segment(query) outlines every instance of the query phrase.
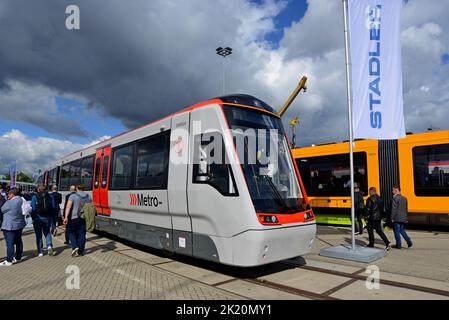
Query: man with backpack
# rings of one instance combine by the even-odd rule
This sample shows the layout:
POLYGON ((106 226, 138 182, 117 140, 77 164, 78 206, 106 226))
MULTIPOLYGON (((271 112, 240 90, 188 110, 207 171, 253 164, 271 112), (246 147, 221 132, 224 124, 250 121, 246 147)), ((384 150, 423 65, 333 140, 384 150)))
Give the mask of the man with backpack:
POLYGON ((31 203, 32 211, 31 215, 33 220, 33 226, 35 231, 38 256, 41 257, 43 256, 43 246, 42 235, 44 235, 46 240, 46 244, 48 251, 48 255, 53 256, 55 252, 53 249, 52 238, 50 230, 51 224, 51 217, 53 210, 52 200, 48 192, 46 191, 44 186, 38 186, 37 192, 32 198, 31 203))
POLYGON ((384 210, 384 203, 381 197, 378 195, 375 187, 371 187, 369 190, 370 197, 367 199, 366 206, 366 214, 367 226, 369 238, 369 242, 368 247, 374 247, 374 229, 384 242, 386 251, 390 249, 390 242, 383 231, 381 224, 382 214, 384 210))
POLYGON ((60 205, 62 202, 62 196, 58 191, 58 187, 55 185, 53 185, 51 190, 53 191, 49 194, 52 200, 52 204, 53 210, 50 218, 51 220, 51 234, 54 236, 58 235, 57 234, 57 225, 58 219, 60 212, 60 205))
POLYGON ((84 254, 86 239, 86 222, 82 214, 83 208, 86 203, 92 203, 91 199, 88 194, 84 192, 84 188, 83 185, 76 186, 77 192, 69 196, 69 197, 65 211, 65 214, 63 223, 67 225, 70 244, 72 248, 72 252, 71 254, 73 257, 82 255, 84 254))
MULTIPOLYGON (((70 186, 69 192, 65 197, 64 206, 62 216, 62 220, 64 220, 66 209, 68 202, 69 199, 71 195, 76 193, 76 186, 72 185, 73 186, 70 186)), ((65 229, 65 240, 64 244, 69 244, 68 227, 66 224, 65 229)), ((69 218, 71 215, 71 211, 69 214, 69 218)), ((73 206, 72 207, 73 209, 73 206)))

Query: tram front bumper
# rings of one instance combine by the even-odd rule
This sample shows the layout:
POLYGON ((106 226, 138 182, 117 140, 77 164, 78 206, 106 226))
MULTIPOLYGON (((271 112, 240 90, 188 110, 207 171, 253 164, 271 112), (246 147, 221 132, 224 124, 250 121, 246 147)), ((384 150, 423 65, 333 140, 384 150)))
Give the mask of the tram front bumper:
POLYGON ((246 231, 234 237, 233 238, 233 265, 237 266, 246 267, 262 265, 296 257, 309 253, 311 251, 316 233, 316 223, 311 223, 289 226, 246 231))

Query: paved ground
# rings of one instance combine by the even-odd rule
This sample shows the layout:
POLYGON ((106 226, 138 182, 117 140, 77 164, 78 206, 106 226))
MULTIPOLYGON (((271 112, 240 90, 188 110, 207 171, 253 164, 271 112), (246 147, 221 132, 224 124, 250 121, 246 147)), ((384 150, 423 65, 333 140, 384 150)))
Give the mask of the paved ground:
MULTIPOLYGON (((431 279, 449 283, 449 232, 408 231, 407 232, 414 242, 414 246, 410 249, 402 249, 400 250, 392 249, 388 252, 386 257, 373 263, 378 266, 383 273, 391 273, 406 276, 431 279)), ((351 244, 351 239, 350 230, 346 228, 330 227, 320 226, 317 240, 314 245, 313 253, 309 257, 319 261, 334 262, 338 260, 322 257, 318 255, 319 251, 323 248, 344 243, 351 244)), ((365 245, 368 243, 368 236, 366 231, 362 236, 356 236, 356 244, 365 245)), ((346 262, 347 261, 337 263, 359 267, 366 266, 362 263, 346 262)), ((393 232, 387 230, 385 233, 390 241, 395 244, 393 232)), ((384 247, 382 242, 376 234, 376 246, 380 248, 384 247)), ((403 246, 407 247, 402 238, 403 246)))
MULTIPOLYGON (((56 256, 36 257, 34 234, 31 230, 25 232, 24 241, 25 250, 24 261, 10 267, 1 267, 0 272, 0 299, 127 299, 231 299, 242 298, 237 295, 164 270, 152 265, 167 261, 168 259, 140 252, 129 247, 116 242, 90 235, 85 256, 81 257, 71 257, 69 248, 64 245, 61 236, 55 239, 56 256), (66 283, 68 278, 77 267, 79 269, 80 279, 79 289, 67 290, 66 283)), ((0 256, 5 256, 5 245, 2 237, 0 243, 0 256)), ((72 288, 75 283, 71 277, 68 281, 72 288)))
MULTIPOLYGON (((383 259, 374 263, 379 268, 380 276, 379 289, 367 290, 366 285, 366 264, 332 259, 319 256, 319 249, 329 246, 349 242, 350 236, 347 229, 332 227, 320 227, 312 253, 304 257, 267 266, 242 270, 218 265, 184 257, 168 258, 158 251, 143 248, 99 235, 90 234, 85 257, 71 257, 69 248, 63 244, 61 237, 55 238, 56 256, 36 257, 34 238, 34 233, 29 229, 24 233, 25 253, 24 261, 13 266, 0 268, 0 299, 295 299, 299 300, 308 299, 449 299, 449 233, 436 233, 420 231, 409 232, 416 245, 411 249, 393 250, 383 259), (74 274, 78 269, 80 275, 79 289, 67 289, 76 286, 74 274)), ((5 256, 4 238, 0 235, 0 258, 5 256)), ((366 236, 358 236, 357 240, 361 245, 367 242, 366 236)), ((393 234, 388 230, 387 235, 392 240, 393 234)))

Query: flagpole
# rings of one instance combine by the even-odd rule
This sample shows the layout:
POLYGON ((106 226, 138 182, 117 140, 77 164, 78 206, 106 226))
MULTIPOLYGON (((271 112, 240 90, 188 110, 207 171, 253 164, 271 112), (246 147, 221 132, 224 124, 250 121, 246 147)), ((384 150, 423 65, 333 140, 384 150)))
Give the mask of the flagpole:
POLYGON ((345 43, 346 76, 347 82, 348 117, 349 127, 350 170, 350 177, 351 199, 351 234, 352 238, 351 245, 351 250, 355 251, 355 219, 354 196, 354 174, 353 151, 353 131, 352 108, 352 98, 351 75, 350 50, 349 42, 348 9, 348 0, 342 0, 343 2, 344 31, 345 43))

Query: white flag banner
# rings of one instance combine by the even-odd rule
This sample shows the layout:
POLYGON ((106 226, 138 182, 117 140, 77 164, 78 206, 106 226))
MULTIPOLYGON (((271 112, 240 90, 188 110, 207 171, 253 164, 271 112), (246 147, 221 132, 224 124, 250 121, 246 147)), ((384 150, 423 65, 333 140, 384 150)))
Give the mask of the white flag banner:
POLYGON ((405 136, 405 130, 403 109, 401 45, 400 36, 401 30, 402 0, 348 0, 349 20, 349 37, 352 72, 353 120, 354 138, 379 139, 397 139, 405 136))

